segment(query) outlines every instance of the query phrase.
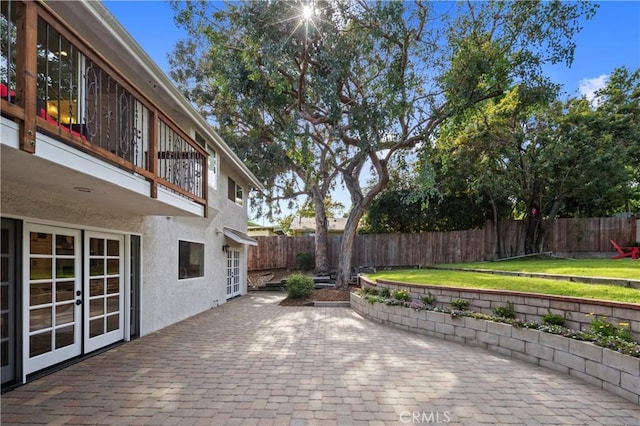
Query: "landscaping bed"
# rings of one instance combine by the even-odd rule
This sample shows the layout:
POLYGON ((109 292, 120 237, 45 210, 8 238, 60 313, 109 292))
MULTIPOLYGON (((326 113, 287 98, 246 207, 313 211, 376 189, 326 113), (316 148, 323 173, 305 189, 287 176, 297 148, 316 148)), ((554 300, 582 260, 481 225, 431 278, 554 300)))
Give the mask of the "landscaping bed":
POLYGON ((349 301, 351 289, 341 289, 325 288, 323 289, 316 289, 311 292, 311 295, 305 298, 286 298, 279 304, 282 306, 313 306, 315 302, 334 302, 349 301))

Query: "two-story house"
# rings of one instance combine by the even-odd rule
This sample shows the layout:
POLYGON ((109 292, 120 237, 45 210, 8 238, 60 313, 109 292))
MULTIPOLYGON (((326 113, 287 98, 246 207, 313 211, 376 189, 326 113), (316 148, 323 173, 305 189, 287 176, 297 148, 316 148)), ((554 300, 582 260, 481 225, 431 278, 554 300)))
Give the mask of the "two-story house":
POLYGON ((2 0, 1 5, 0 89, 1 225, 0 341, 2 387, 18 384, 91 353, 152 332, 216 306, 247 291, 246 249, 256 242, 247 236, 247 193, 252 189, 264 189, 254 176, 99 1, 42 1, 2 0))

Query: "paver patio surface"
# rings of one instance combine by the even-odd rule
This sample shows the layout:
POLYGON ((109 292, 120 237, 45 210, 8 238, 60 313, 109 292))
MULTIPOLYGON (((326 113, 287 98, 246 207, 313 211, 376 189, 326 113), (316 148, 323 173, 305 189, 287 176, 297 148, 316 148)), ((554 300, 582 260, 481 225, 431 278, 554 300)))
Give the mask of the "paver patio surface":
POLYGON ((282 307, 278 305, 283 295, 252 293, 189 319, 81 362, 2 395, 2 424, 36 424, 263 425, 400 424, 441 423, 472 425, 483 424, 529 424, 640 425, 640 406, 572 377, 477 348, 406 332, 366 320, 347 308, 282 307))

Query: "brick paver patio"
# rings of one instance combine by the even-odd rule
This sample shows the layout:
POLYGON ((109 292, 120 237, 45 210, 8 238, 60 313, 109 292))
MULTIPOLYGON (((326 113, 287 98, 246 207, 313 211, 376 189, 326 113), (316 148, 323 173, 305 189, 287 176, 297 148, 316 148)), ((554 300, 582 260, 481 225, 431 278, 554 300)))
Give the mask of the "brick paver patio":
POLYGON ((279 307, 280 295, 258 293, 249 295, 30 383, 2 396, 2 424, 87 424, 214 425, 237 424, 255 425, 406 424, 442 423, 471 425, 482 424, 541 424, 640 425, 640 406, 574 378, 477 348, 405 332, 365 320, 347 308, 279 307))

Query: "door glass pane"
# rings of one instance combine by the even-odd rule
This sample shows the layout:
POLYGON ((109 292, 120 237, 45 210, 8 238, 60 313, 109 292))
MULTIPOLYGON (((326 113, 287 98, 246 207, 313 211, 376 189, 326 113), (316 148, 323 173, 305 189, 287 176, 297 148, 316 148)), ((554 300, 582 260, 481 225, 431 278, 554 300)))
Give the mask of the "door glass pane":
POLYGON ((9 230, 5 228, 1 228, 3 229, 0 229, 0 253, 3 254, 8 255, 9 253, 9 230))
POLYGON ((91 279, 89 289, 90 287, 90 297, 99 296, 104 295, 104 283, 102 278, 98 278, 96 279, 91 279))
POLYGON ((4 337, 8 336, 9 328, 8 329, 9 313, 8 312, 0 314, 0 336, 4 337))
POLYGON ((50 328, 53 324, 52 316, 54 311, 50 308, 41 308, 39 309, 34 309, 29 312, 29 330, 32 331, 41 330, 44 328, 50 328))
POLYGON ((119 291, 119 278, 115 277, 111 278, 107 278, 107 293, 109 294, 118 293, 119 291))
POLYGON ((107 332, 112 332, 110 331, 118 330, 119 326, 119 316, 120 315, 117 314, 107 317, 107 332))
POLYGON ((30 284, 30 300, 29 305, 33 306, 45 304, 49 304, 53 303, 52 294, 52 283, 46 283, 30 284))
POLYGON ((4 311, 9 309, 9 289, 8 285, 3 285, 1 286, 0 287, 0 310, 4 311))
POLYGON ((48 352, 52 351, 52 346, 51 341, 52 335, 51 330, 47 332, 34 335, 31 335, 29 339, 30 343, 30 347, 29 356, 32 357, 48 352))
POLYGON ((30 253, 33 254, 52 255, 52 235, 43 233, 31 232, 30 235, 30 253))
POLYGON ((113 296, 107 298, 107 313, 111 313, 116 312, 119 310, 119 296, 113 296))
POLYGON ((90 274, 91 276, 95 276, 104 275, 104 259, 91 259, 90 262, 90 274))
POLYGON ((107 262, 107 274, 111 275, 118 274, 119 272, 119 260, 117 259, 108 259, 107 262))
POLYGON ((56 325, 59 325, 71 323, 74 321, 74 310, 75 304, 73 303, 62 305, 56 305, 56 325))
POLYGON ((119 256, 119 241, 117 240, 107 240, 107 256, 119 256))
POLYGON ((68 326, 56 329, 55 336, 56 345, 56 349, 57 349, 74 344, 74 325, 70 325, 68 326))
POLYGON ((9 365, 9 342, 10 341, 6 340, 0 343, 0 365, 3 367, 9 365))
POLYGON ((97 319, 90 321, 89 331, 90 337, 93 337, 101 335, 104 333, 103 330, 104 329, 103 324, 103 319, 102 317, 97 319))
POLYGON ((104 302, 103 298, 98 298, 100 299, 91 300, 90 303, 90 317, 94 317, 104 315, 104 302))
POLYGON ((71 300, 74 298, 74 281, 68 282, 58 282, 56 285, 56 301, 58 302, 62 301, 71 300))
POLYGON ((33 258, 30 261, 30 280, 51 279, 52 277, 52 259, 48 258, 49 259, 33 258))
POLYGON ((74 236, 56 235, 56 255, 74 255, 74 236))
POLYGON ((9 258, 7 257, 4 257, 0 258, 0 280, 3 282, 7 282, 9 279, 9 258))
POLYGON ((56 259, 56 278, 73 278, 75 274, 74 265, 74 259, 56 259))
POLYGON ((104 254, 104 239, 90 238, 90 255, 93 256, 103 256, 104 254))

